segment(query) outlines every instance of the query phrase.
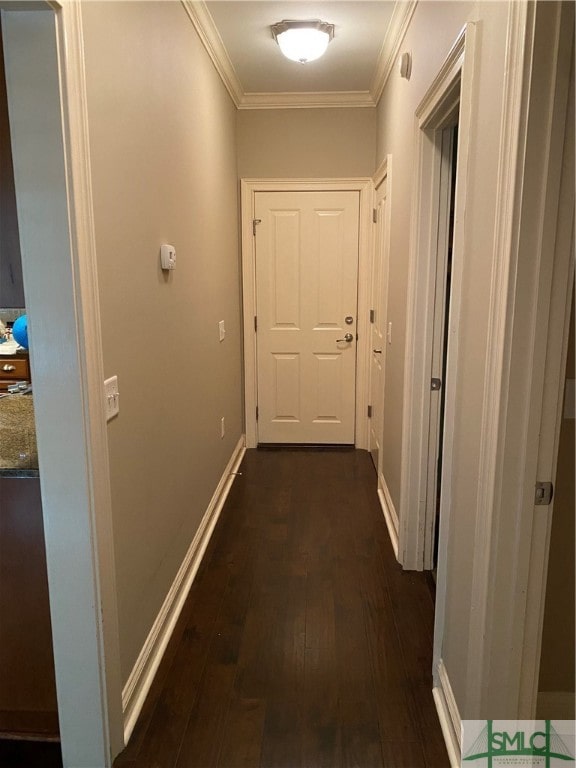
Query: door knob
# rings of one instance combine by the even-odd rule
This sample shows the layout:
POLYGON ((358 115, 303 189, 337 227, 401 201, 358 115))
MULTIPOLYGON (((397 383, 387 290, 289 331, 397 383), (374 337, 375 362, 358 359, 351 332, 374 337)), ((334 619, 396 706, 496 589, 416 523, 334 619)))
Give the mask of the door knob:
POLYGON ((344 337, 344 338, 335 340, 338 344, 340 342, 345 342, 349 343, 353 341, 353 337, 354 338, 352 333, 346 333, 344 337))
POLYGON ((382 354, 382 349, 373 349, 373 353, 378 354, 382 354))

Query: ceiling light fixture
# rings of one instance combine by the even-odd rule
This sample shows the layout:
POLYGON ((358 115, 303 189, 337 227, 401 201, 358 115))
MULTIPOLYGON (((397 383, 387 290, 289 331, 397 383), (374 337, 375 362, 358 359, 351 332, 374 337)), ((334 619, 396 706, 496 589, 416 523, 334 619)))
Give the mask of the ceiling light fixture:
POLYGON ((330 41, 334 36, 334 25, 317 20, 307 21, 293 21, 285 20, 271 26, 272 34, 282 52, 288 58, 303 64, 317 59, 324 54, 330 41))

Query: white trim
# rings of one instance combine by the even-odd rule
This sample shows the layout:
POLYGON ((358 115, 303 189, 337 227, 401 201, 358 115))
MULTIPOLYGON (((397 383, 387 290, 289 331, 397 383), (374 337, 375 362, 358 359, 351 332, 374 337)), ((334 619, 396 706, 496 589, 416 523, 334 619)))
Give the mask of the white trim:
POLYGON ((466 33, 469 25, 467 23, 460 32, 436 76, 416 110, 419 128, 426 128, 432 121, 437 125, 442 125, 447 117, 457 104, 459 99, 457 95, 451 100, 446 97, 450 94, 450 90, 458 81, 463 65, 466 42, 466 33))
POLYGON ((574 710, 575 696, 574 692, 558 691, 539 691, 537 697, 537 715, 538 719, 574 719, 574 710))
POLYGON ((181 0, 183 6, 196 30, 205 49, 213 63, 234 104, 238 107, 244 96, 243 88, 232 63, 208 8, 203 0, 181 0))
POLYGON ((181 612, 235 477, 236 472, 246 451, 244 434, 242 435, 224 471, 200 524, 132 670, 122 692, 122 704, 124 716, 124 735, 127 744, 181 612))
POLYGON ((245 93, 237 74, 213 19, 204 0, 181 0, 183 5, 222 81, 238 109, 326 108, 355 107, 359 108, 376 107, 392 70, 399 50, 419 0, 408 0, 396 3, 380 52, 369 90, 355 91, 245 93))
POLYGON ((256 304, 255 285, 255 256, 252 223, 254 217, 255 193, 265 191, 358 191, 360 195, 358 291, 358 319, 357 328, 359 336, 357 348, 355 437, 356 448, 368 449, 369 432, 367 412, 369 369, 369 337, 368 294, 370 259, 372 243, 372 219, 373 187, 371 178, 361 178, 344 179, 241 179, 243 320, 244 327, 245 421, 247 448, 254 448, 257 444, 257 427, 256 416, 257 396, 256 341, 254 322, 256 304))
POLYGON ((448 754, 451 768, 461 768, 461 733, 462 723, 454 695, 446 669, 441 658, 436 666, 437 676, 437 684, 433 688, 433 696, 448 754))
POLYGON ((373 181, 374 189, 377 190, 384 180, 389 173, 389 166, 391 163, 392 155, 388 153, 384 158, 373 175, 372 179, 373 181))
MULTIPOLYGON (((456 205, 457 215, 454 231, 453 254, 464 253, 465 243, 465 220, 457 212, 462 211, 464 215, 467 208, 466 194, 470 156, 469 149, 475 138, 474 133, 476 121, 473 106, 476 100, 476 25, 467 24, 465 34, 464 59, 462 65, 460 92, 460 110, 458 148, 458 175, 456 185, 456 205)), ((454 403, 447 398, 445 411, 439 533, 438 545, 436 594, 433 659, 433 669, 437 669, 442 658, 446 608, 448 547, 452 506, 451 484, 454 473, 453 443, 456 424, 454 403)), ((447 368, 445 385, 448 392, 456 392, 459 351, 459 339, 458 328, 460 315, 461 293, 453 290, 451 294, 447 368)), ((462 284, 463 259, 453 258, 452 271, 453 284, 462 284)))
POLYGON ((510 64, 507 71, 498 184, 498 218, 495 238, 489 319, 488 353, 486 362, 471 604, 477 609, 471 613, 466 707, 470 717, 498 708, 524 720, 534 717, 545 576, 549 540, 550 508, 534 508, 535 479, 552 480, 558 443, 553 435, 561 417, 562 335, 570 308, 566 282, 573 273, 573 257, 566 244, 561 249, 556 241, 557 227, 573 214, 573 168, 567 188, 572 201, 561 198, 560 185, 573 28, 573 4, 510 4, 509 37, 510 64), (549 429, 546 407, 558 412, 549 429), (556 308, 552 299, 564 288, 564 300, 556 308), (556 386, 556 397, 546 406, 545 397, 556 386), (537 474, 543 466, 547 476, 537 474), (548 445, 544 437, 551 432, 548 445))
MULTIPOLYGON (((430 382, 433 348, 433 329, 437 254, 438 200, 434 193, 440 183, 441 132, 453 114, 460 100, 459 138, 454 231, 454 253, 446 381, 442 384, 448 393, 453 391, 457 367, 457 334, 462 283, 461 255, 463 251, 464 214, 466 206, 469 137, 472 130, 472 96, 476 27, 469 22, 460 33, 447 57, 417 109, 415 117, 415 162, 411 224, 411 245, 409 253, 403 420, 400 519, 400 561, 405 569, 418 570, 432 567, 432 538, 426 535, 434 523, 428 519, 435 514, 435 504, 427 496, 429 462, 430 382)), ((454 404, 447 393, 446 399, 444 439, 444 466, 451 463, 451 433, 449 428, 454 412, 454 404)))
POLYGON ((95 587, 102 616, 101 643, 101 672, 106 693, 106 710, 112 755, 123 746, 120 724, 120 703, 118 699, 121 685, 120 657, 115 560, 114 551, 107 429, 102 384, 104 376, 95 228, 94 224, 88 111, 85 73, 84 44, 81 3, 72 1, 56 13, 60 55, 65 54, 67 70, 62 82, 65 117, 66 147, 73 221, 71 228, 75 235, 77 248, 74 268, 76 272, 79 334, 78 345, 85 357, 83 376, 86 427, 90 443, 89 447, 92 502, 92 526, 96 534, 93 546, 96 564, 95 587))
POLYGON ((30 332, 36 420, 60 731, 64 764, 109 766, 123 746, 120 673, 106 424, 102 391, 103 375, 85 85, 81 3, 67 2, 53 11, 19 10, 2 11, 17 202, 25 288, 30 332))
POLYGON ((389 77, 394 67, 399 50, 402 44, 419 0, 404 0, 396 3, 394 9, 378 59, 375 72, 370 87, 370 93, 373 101, 377 106, 389 77))
MULTIPOLYGON (((525 39, 529 25, 534 23, 534 14, 527 3, 511 3, 509 9, 507 48, 512 66, 508 67, 505 77, 499 165, 497 181, 496 229, 494 248, 495 252, 490 304, 484 394, 475 538, 475 550, 471 602, 476 608, 471 617, 469 654, 473 654, 477 669, 469 672, 467 684, 474 702, 473 708, 467 707, 470 719, 474 719, 480 710, 481 690, 485 674, 484 639, 471 634, 481 626, 481 635, 492 629, 485 624, 489 613, 490 566, 494 516, 492 505, 494 498, 496 478, 496 464, 501 458, 496 450, 502 420, 501 401, 503 395, 502 358, 507 332, 507 299, 511 257, 517 221, 514 211, 516 200, 518 155, 521 144, 520 127, 528 70, 525 60, 525 39)), ((516 713, 510 711, 511 718, 516 713)))
MULTIPOLYGON (((574 80, 567 82, 566 60, 570 61, 569 51, 571 32, 573 41, 574 16, 559 18, 556 29, 558 47, 554 59, 555 96, 550 113, 552 125, 549 142, 550 152, 547 178, 552 182, 543 208, 541 253, 553 253, 553 263, 542 269, 537 279, 538 291, 549 303, 535 323, 541 338, 535 345, 545 349, 545 356, 535 357, 534 370, 539 377, 545 372, 543 392, 537 390, 529 412, 541 414, 537 430, 539 445, 536 469, 537 479, 556 479, 563 404, 571 309, 574 286, 574 206, 575 200, 574 177, 574 80), (548 281, 551 292, 547 295, 545 287, 548 281), (559 174, 561 183, 555 184, 559 174)), ((548 565, 554 498, 547 513, 541 508, 534 510, 529 572, 526 589, 526 618, 522 640, 523 649, 520 670, 519 717, 534 717, 537 698, 548 565)), ((573 6, 567 5, 564 12, 574 13, 573 6)), ((544 146, 544 142, 538 142, 538 147, 544 146)))
POLYGON ((273 92, 245 93, 238 105, 238 109, 270 109, 293 108, 329 108, 352 107, 377 107, 369 91, 328 91, 326 92, 273 92))
POLYGON ((378 496, 387 527, 390 540, 397 560, 399 548, 398 541, 398 533, 399 525, 398 516, 392 499, 384 477, 380 474, 378 480, 378 496))

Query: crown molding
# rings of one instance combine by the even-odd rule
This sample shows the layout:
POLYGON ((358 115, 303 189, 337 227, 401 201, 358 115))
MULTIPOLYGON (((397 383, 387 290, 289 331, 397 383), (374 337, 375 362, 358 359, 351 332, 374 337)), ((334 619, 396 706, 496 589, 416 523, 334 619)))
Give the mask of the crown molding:
POLYGON ((397 0, 389 26, 379 55, 374 76, 369 91, 288 92, 270 93, 245 93, 216 26, 204 0, 181 0, 183 6, 234 103, 238 109, 326 108, 355 107, 373 107, 377 105, 390 74, 417 4, 419 0, 397 0))
POLYGON ((375 103, 368 91, 330 91, 326 92, 283 92, 261 93, 246 93, 237 107, 242 110, 247 109, 318 108, 363 107, 376 107, 375 103))
POLYGON ((370 93, 374 103, 378 104, 385 86, 393 68, 397 56, 419 0, 397 0, 379 56, 370 88, 370 93))
POLYGON ((244 91, 216 26, 203 0, 181 0, 183 6, 198 34, 218 73, 229 93, 236 107, 239 106, 244 96, 244 91))

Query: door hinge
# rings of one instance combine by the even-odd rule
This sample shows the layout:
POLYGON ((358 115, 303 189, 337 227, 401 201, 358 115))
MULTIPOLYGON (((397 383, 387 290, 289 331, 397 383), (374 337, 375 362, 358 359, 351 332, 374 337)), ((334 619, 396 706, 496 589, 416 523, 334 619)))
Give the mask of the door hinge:
POLYGON ((372 405, 368 405, 367 410, 368 419, 372 417, 372 405))
POLYGON ((442 382, 440 378, 432 378, 431 381, 431 389, 432 391, 436 391, 440 390, 442 386, 442 382))
POLYGON ((535 485, 535 505, 549 505, 551 502, 553 497, 554 489, 552 482, 541 482, 537 481, 535 485))
POLYGON ((257 328, 258 324, 257 320, 257 316, 254 316, 254 331, 257 332, 257 328))
POLYGON ((259 414, 259 409, 257 405, 256 407, 256 420, 258 420, 259 414))
POLYGON ((372 220, 373 218, 373 223, 377 223, 378 216, 378 212, 377 208, 373 208, 373 215, 372 220))
POLYGON ((261 223, 261 219, 253 219, 253 236, 256 236, 256 226, 260 224, 261 223))
POLYGON ((370 323, 372 323, 372 325, 375 321, 375 311, 374 309, 370 309, 369 314, 370 312, 370 323))

